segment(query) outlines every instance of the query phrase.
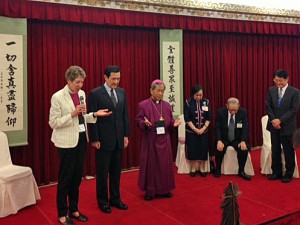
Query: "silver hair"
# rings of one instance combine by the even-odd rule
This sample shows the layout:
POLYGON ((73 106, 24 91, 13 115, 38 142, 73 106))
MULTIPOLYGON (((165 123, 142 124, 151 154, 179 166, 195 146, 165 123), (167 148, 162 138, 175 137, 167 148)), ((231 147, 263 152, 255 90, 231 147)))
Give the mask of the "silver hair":
POLYGON ((233 97, 229 98, 227 101, 227 105, 233 104, 234 105, 239 105, 239 100, 237 98, 233 97))
POLYGON ((150 89, 152 90, 156 89, 157 86, 161 84, 163 84, 164 86, 164 91, 166 88, 165 84, 162 82, 158 82, 156 83, 152 83, 150 89))
POLYGON ((85 79, 86 75, 85 71, 80 67, 75 65, 71 66, 67 69, 67 70, 65 74, 65 78, 68 80, 69 80, 73 82, 76 78, 80 76, 81 77, 85 79))

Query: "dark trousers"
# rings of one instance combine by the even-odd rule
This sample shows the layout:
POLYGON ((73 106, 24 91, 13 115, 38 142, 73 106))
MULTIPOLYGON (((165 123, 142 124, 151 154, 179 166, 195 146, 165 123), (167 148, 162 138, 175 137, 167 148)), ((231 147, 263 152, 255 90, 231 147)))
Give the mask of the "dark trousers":
POLYGON ((111 203, 116 204, 121 201, 120 196, 120 180, 122 164, 122 149, 115 149, 112 151, 107 151, 101 148, 98 150, 96 150, 96 187, 98 207, 106 205, 110 202, 111 203), (108 179, 109 181, 109 197, 108 197, 108 179))
POLYGON ((243 172, 246 162, 248 156, 248 152, 251 150, 250 146, 247 146, 248 150, 241 150, 238 146, 239 142, 234 142, 232 143, 227 144, 229 145, 225 145, 223 151, 219 151, 217 150, 215 151, 216 169, 219 171, 221 171, 221 165, 228 146, 232 146, 237 152, 237 156, 239 168, 239 172, 243 172))
POLYGON ((70 213, 78 211, 79 191, 79 187, 81 183, 82 177, 83 164, 85 159, 85 155, 87 144, 85 133, 84 132, 79 134, 79 140, 77 146, 73 148, 58 148, 58 153, 60 161, 60 165, 58 181, 57 192, 57 200, 56 198, 57 203, 58 217, 66 216, 69 210, 70 213))
POLYGON ((293 175, 295 167, 295 152, 293 147, 292 136, 293 135, 285 136, 281 136, 279 132, 280 131, 276 132, 271 132, 272 155, 272 167, 273 174, 280 175, 282 175, 282 165, 281 154, 282 148, 284 153, 285 161, 285 165, 286 169, 285 176, 291 178, 293 175))

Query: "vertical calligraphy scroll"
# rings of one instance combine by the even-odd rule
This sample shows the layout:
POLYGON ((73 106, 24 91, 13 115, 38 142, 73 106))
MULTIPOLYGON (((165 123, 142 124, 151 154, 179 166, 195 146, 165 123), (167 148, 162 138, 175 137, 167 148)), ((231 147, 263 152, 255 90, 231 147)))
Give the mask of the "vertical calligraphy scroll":
POLYGON ((0 112, 0 131, 8 131, 23 130, 23 46, 23 42, 22 35, 14 35, 0 34, 0 105, 1 103, 0 112))
POLYGON ((2 17, 0 19, 0 131, 4 131, 8 136, 10 146, 26 145, 28 143, 27 124, 27 62, 27 23, 26 19, 17 19, 2 17))
POLYGON ((164 100, 170 103, 174 116, 178 116, 182 114, 183 110, 183 84, 182 80, 183 68, 183 60, 182 53, 183 55, 182 46, 182 30, 160 30, 160 63, 161 67, 160 76, 164 82, 166 86, 166 88, 164 96, 164 100))

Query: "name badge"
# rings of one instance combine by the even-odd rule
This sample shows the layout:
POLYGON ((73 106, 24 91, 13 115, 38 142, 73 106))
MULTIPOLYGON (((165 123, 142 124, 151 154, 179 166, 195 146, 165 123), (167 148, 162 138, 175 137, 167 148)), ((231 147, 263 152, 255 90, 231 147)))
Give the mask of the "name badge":
POLYGON ((161 134, 165 134, 165 128, 163 127, 158 127, 156 128, 156 132, 159 136, 161 134))
POLYGON ((237 123, 237 128, 242 128, 243 126, 243 124, 241 123, 237 123))
POLYGON ((84 124, 79 124, 79 132, 85 132, 86 130, 84 124))
POLYGON ((156 123, 155 121, 155 126, 157 135, 165 134, 165 126, 164 128, 165 124, 164 121, 157 121, 156 123))
POLYGON ((202 106, 202 111, 208 111, 208 106, 202 106))

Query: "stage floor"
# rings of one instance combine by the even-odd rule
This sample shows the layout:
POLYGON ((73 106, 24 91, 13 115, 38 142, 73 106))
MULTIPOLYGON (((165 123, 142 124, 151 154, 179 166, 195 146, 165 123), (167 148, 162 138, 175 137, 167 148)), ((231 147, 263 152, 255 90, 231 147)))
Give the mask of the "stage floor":
MULTIPOLYGON (((260 150, 253 150, 251 153, 255 174, 251 181, 246 181, 236 176, 223 176, 218 179, 210 175, 204 178, 199 176, 192 178, 189 175, 176 173, 176 167, 174 167, 176 183, 176 188, 173 192, 173 197, 169 199, 155 199, 152 201, 144 201, 144 193, 139 190, 137 186, 138 170, 136 170, 122 173, 121 186, 122 201, 130 206, 128 211, 121 211, 112 207, 112 214, 104 214, 98 209, 95 194, 95 179, 84 179, 80 189, 80 211, 88 216, 89 220, 87 224, 92 225, 100 224, 111 225, 216 225, 220 224, 222 211, 220 209, 224 187, 228 185, 230 181, 237 184, 241 193, 238 200, 241 218, 241 222, 246 225, 253 225, 265 222, 300 210, 300 179, 293 179, 291 183, 285 184, 279 180, 275 181, 268 181, 265 175, 260 174, 259 162, 260 156, 260 150)), ((55 199, 56 195, 56 185, 44 187, 40 187, 41 198, 36 205, 30 206, 21 210, 15 215, 0 219, 0 225, 41 225, 58 224, 55 199)), ((83 224, 79 222, 73 221, 77 224, 83 224)))

